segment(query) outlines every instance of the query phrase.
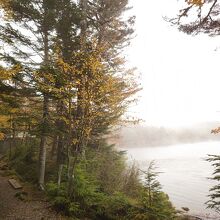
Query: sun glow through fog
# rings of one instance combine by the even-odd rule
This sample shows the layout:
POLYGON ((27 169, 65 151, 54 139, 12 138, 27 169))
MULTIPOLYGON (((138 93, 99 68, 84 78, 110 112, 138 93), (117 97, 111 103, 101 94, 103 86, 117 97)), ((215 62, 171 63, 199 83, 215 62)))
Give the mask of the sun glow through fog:
POLYGON ((219 100, 220 88, 219 84, 220 80, 219 63, 220 58, 219 43, 219 37, 212 38, 206 35, 192 36, 187 35, 178 31, 176 27, 173 27, 163 19, 163 16, 175 17, 179 10, 178 6, 179 2, 175 0, 169 1, 160 0, 158 1, 137 1, 133 0, 129 3, 134 6, 133 11, 137 18, 136 23, 136 33, 137 37, 132 41, 132 44, 128 52, 128 59, 132 65, 137 67, 142 76, 142 84, 143 90, 141 93, 141 98, 139 104, 135 109, 139 117, 145 120, 146 124, 161 126, 179 126, 208 121, 220 121, 220 98, 219 100))

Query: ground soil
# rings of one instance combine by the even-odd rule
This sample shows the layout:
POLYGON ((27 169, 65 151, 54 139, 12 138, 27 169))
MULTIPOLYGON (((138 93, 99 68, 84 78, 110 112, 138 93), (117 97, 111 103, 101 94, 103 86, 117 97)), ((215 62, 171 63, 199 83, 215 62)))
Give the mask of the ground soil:
POLYGON ((5 166, 3 170, 0 163, 0 220, 62 220, 67 219, 54 211, 51 207, 51 204, 47 200, 44 194, 32 186, 25 183, 19 180, 23 188, 19 190, 15 190, 9 183, 8 180, 12 177, 5 175, 5 166), (24 200, 19 199, 15 195, 20 193, 18 192, 25 192, 24 200))

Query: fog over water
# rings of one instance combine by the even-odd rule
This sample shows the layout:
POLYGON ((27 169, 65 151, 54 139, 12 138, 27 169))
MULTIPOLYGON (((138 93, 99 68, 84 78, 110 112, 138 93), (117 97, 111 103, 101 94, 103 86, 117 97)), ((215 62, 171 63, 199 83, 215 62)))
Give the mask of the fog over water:
POLYGON ((207 209, 204 203, 208 200, 209 188, 213 185, 213 181, 208 179, 212 174, 213 170, 211 164, 205 160, 208 154, 220 154, 220 142, 203 142, 205 143, 187 144, 157 147, 128 148, 127 150, 129 160, 136 160, 141 169, 146 170, 150 161, 155 160, 156 165, 161 173, 158 178, 162 185, 164 191, 169 195, 170 199, 177 208, 186 207, 190 208, 190 214, 201 216, 205 219, 215 219, 219 216, 214 211, 207 209))
POLYGON ((159 175, 158 179, 161 183, 164 191, 168 194, 174 206, 180 209, 187 206, 190 210, 190 214, 196 215, 202 217, 202 219, 217 219, 220 217, 213 210, 207 209, 205 203, 208 199, 209 189, 216 183, 208 178, 212 176, 213 168, 210 163, 205 160, 208 156, 208 154, 220 155, 220 135, 211 134, 211 130, 217 127, 220 123, 216 122, 211 122, 209 123, 201 123, 190 126, 174 128, 147 126, 144 127, 140 125, 132 126, 122 129, 119 135, 119 139, 117 145, 119 148, 127 151, 129 161, 135 160, 141 169, 146 170, 150 161, 154 160, 159 172, 163 172, 159 175))
POLYGON ((207 122, 205 123, 200 123, 190 126, 173 128, 167 127, 143 126, 139 125, 127 127, 122 128, 119 133, 118 146, 123 147, 129 148, 138 147, 166 146, 180 144, 189 143, 193 143, 213 141, 220 141, 220 135, 215 135, 211 133, 212 130, 220 126, 219 122, 207 122))

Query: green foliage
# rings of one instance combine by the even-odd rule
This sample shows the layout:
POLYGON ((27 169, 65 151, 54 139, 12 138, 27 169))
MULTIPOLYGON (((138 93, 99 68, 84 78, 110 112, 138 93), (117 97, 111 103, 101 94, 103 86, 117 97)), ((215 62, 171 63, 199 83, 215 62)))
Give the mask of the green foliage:
POLYGON ((124 174, 123 188, 123 192, 128 196, 132 198, 139 198, 140 196, 140 192, 142 188, 142 183, 140 181, 140 173, 137 165, 134 161, 130 166, 131 167, 126 167, 125 176, 124 174))
POLYGON ((95 219, 118 219, 117 216, 122 216, 126 214, 129 207, 129 203, 126 198, 123 194, 117 193, 113 195, 108 195, 104 193, 97 189, 98 185, 88 181, 90 179, 89 174, 84 171, 83 169, 78 167, 76 172, 77 174, 74 180, 74 193, 70 199, 67 195, 66 184, 67 183, 63 183, 59 188, 56 183, 51 183, 47 184, 47 191, 56 209, 70 216, 78 217, 78 218, 87 216, 88 218, 95 219))
POLYGON ((15 197, 19 199, 20 200, 24 201, 27 200, 28 193, 23 191, 19 191, 21 192, 17 192, 15 195, 15 197))
POLYGON ((34 139, 32 139, 30 143, 26 145, 26 144, 21 143, 19 144, 18 142, 17 146, 13 147, 11 154, 11 158, 9 158, 12 162, 16 164, 16 162, 22 160, 28 163, 30 163, 34 162, 36 154, 36 147, 37 141, 34 139))
POLYGON ((210 162, 214 168, 213 177, 209 179, 216 181, 215 182, 216 184, 212 187, 210 189, 209 199, 206 203, 208 209, 209 208, 214 210, 218 213, 220 213, 220 156, 218 155, 209 155, 209 158, 206 160, 210 162))
MULTIPOLYGON (((96 148, 88 148, 84 157, 77 165, 74 173, 73 192, 71 196, 68 195, 68 187, 67 166, 63 167, 62 181, 60 185, 56 184, 57 169, 53 163, 48 163, 47 170, 47 174, 49 182, 46 185, 46 192, 56 210, 68 216, 78 219, 84 218, 102 220, 120 220, 135 219, 160 220, 173 219, 174 211, 168 197, 160 191, 160 185, 156 179, 157 174, 153 172, 153 167, 150 168, 146 174, 145 185, 140 182, 138 167, 134 163, 130 167, 126 167, 125 153, 116 151, 112 145, 104 144, 96 148), (153 199, 151 206, 149 204, 148 187, 151 186, 153 199)), ((36 182, 35 169, 37 169, 37 150, 36 148, 37 140, 32 140, 32 144, 18 146, 12 150, 11 159, 10 163, 23 178, 32 182, 36 182)))
MULTIPOLYGON (((103 216, 104 217, 106 217, 103 219, 126 219, 128 218, 130 209, 132 208, 132 203, 131 205, 130 201, 127 196, 121 193, 116 193, 111 196, 112 197, 107 197, 107 199, 105 201, 105 212, 103 216)), ((102 219, 101 217, 100 219, 102 219)))
POLYGON ((101 190, 105 192, 106 193, 111 194, 116 191, 121 191, 124 186, 125 178, 126 163, 125 160, 125 152, 122 152, 115 150, 114 145, 109 145, 104 142, 103 141, 102 145, 97 148, 95 147, 87 151, 86 156, 87 160, 86 164, 87 170, 91 175, 95 176, 100 185, 101 190))
POLYGON ((31 139, 33 140, 27 145, 23 144, 18 145, 12 149, 11 154, 11 155, 8 160, 11 167, 15 169, 18 174, 22 176, 25 180, 36 183, 35 182, 37 181, 37 172, 36 174, 37 166, 37 151, 36 146, 37 142, 35 139, 31 139))
MULTIPOLYGON (((82 160, 77 166, 74 175, 74 189, 71 198, 67 194, 67 179, 65 179, 59 187, 54 183, 47 184, 47 191, 51 198, 56 208, 68 215, 80 218, 86 217, 90 219, 107 219, 116 220, 120 219, 161 220, 168 220, 175 219, 175 211, 171 204, 167 195, 161 192, 161 188, 159 183, 156 179, 157 173, 153 171, 154 168, 152 164, 146 173, 144 186, 140 182, 137 168, 135 164, 125 170, 125 163, 124 153, 117 152, 112 146, 104 145, 98 149, 93 148, 88 150, 84 160, 82 160), (151 198, 151 204, 149 204, 149 185, 151 188, 150 192, 151 198), (109 174, 105 174, 105 180, 101 174, 106 170, 109 174), (118 178, 117 185, 114 183, 116 177, 118 178), (99 152, 103 158, 98 156, 99 152), (110 191, 109 188, 111 184, 112 187, 110 191), (111 159, 114 163, 110 163, 111 159), (108 157, 108 160, 104 160, 108 157)), ((68 172, 65 168, 63 172, 68 172)))
POLYGON ((60 186, 53 182, 47 183, 47 192, 56 209, 63 212, 69 216, 73 216, 78 218, 87 217, 91 219, 127 219, 134 204, 134 199, 129 198, 122 190, 122 189, 126 182, 124 173, 125 163, 124 154, 117 152, 112 146, 106 145, 97 149, 89 149, 86 154, 84 159, 77 165, 74 174, 74 186, 72 195, 69 198, 67 191, 68 180, 67 177, 67 170, 64 166, 63 181, 60 186), (106 169, 108 178, 104 179, 102 175, 106 169), (118 181, 114 182, 117 176, 118 181), (103 154, 103 158, 99 157, 103 154), (110 184, 113 187, 110 189, 110 184), (119 185, 115 185, 116 182, 119 185), (108 158, 108 160, 104 160, 108 158))
POLYGON ((53 204, 55 209, 60 212, 61 212, 66 215, 73 216, 79 216, 81 215, 81 211, 79 203, 71 201, 69 197, 67 196, 66 183, 62 183, 58 188, 58 185, 57 184, 53 182, 49 182, 46 186, 46 191, 53 204))
POLYGON ((175 219, 176 217, 176 213, 174 208, 169 200, 169 198, 166 194, 161 191, 162 188, 161 185, 157 179, 158 174, 160 173, 155 171, 156 167, 153 161, 149 164, 147 171, 142 171, 144 174, 144 183, 141 196, 142 196, 141 203, 141 209, 142 211, 137 215, 137 219, 139 219, 141 215, 143 219, 150 220, 168 220, 175 219))

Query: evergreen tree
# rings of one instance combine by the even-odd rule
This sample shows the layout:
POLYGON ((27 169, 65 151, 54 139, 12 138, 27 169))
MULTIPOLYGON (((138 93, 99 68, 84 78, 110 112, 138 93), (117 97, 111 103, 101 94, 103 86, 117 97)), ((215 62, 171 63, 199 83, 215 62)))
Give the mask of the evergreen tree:
POLYGON ((144 175, 144 183, 142 195, 142 202, 141 204, 143 208, 142 208, 141 212, 136 215, 134 219, 140 219, 140 218, 148 220, 168 220, 175 219, 176 217, 175 209, 172 206, 167 195, 162 192, 162 187, 160 183, 157 179, 159 172, 155 171, 156 167, 154 161, 151 161, 147 170, 148 171, 142 171, 144 175))
POLYGON ((50 68, 50 41, 52 36, 52 32, 54 28, 54 5, 55 1, 51 0, 33 1, 20 0, 12 1, 1 1, 1 6, 4 11, 5 17, 7 17, 7 23, 0 26, 1 30, 1 40, 9 47, 10 54, 2 53, 2 59, 8 62, 10 61, 21 63, 28 74, 25 80, 31 81, 34 80, 35 87, 37 87, 37 91, 41 92, 43 100, 42 107, 42 118, 40 135, 39 164, 39 185, 43 190, 46 158, 46 139, 48 135, 49 119, 49 94, 50 89, 48 85, 50 77, 49 76, 51 71, 50 68))
POLYGON ((213 167, 214 167, 213 177, 211 178, 210 179, 215 181, 216 185, 215 185, 211 188, 210 188, 209 200, 206 202, 207 208, 210 208, 214 210, 218 213, 220 214, 220 183, 219 185, 220 177, 220 156, 216 155, 209 155, 209 159, 208 157, 207 161, 211 162, 213 167))

